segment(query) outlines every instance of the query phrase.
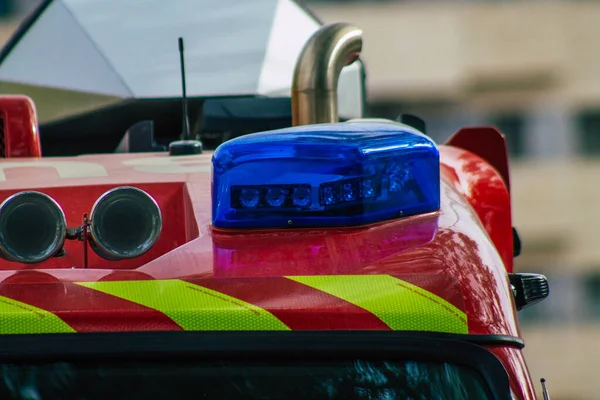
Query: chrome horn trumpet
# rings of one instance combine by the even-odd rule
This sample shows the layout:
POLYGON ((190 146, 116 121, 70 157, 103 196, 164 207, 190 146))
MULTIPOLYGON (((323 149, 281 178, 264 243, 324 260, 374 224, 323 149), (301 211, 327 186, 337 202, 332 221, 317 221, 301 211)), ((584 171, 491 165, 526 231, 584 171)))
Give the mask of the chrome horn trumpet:
POLYGON ((12 195, 0 204, 0 257, 9 261, 25 263, 38 263, 54 256, 62 249, 65 241, 67 227, 65 215, 58 203, 46 194, 35 191, 24 191, 12 195))
POLYGON ((333 123, 339 121, 338 110, 338 82, 342 69, 353 62, 359 57, 362 50, 362 30, 352 25, 344 23, 334 23, 322 27, 312 35, 303 48, 295 67, 292 86, 292 110, 293 126, 323 123, 333 123))
POLYGON ((162 217, 160 209, 155 200, 146 192, 137 188, 125 186, 109 190, 99 197, 91 209, 88 229, 90 246, 95 253, 107 260, 116 260, 134 258, 142 255, 151 249, 159 238, 162 228, 162 217))

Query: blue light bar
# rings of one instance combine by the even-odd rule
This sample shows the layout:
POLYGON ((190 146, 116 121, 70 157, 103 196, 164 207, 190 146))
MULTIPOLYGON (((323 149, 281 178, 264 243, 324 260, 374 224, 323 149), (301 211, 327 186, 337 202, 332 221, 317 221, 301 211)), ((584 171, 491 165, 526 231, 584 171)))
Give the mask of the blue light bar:
POLYGON ((226 142, 219 146, 213 156, 212 218, 214 226, 225 228, 339 227, 361 225, 438 210, 440 206, 440 174, 439 153, 434 141, 412 128, 395 122, 361 120, 344 123, 309 125, 247 135, 226 142))

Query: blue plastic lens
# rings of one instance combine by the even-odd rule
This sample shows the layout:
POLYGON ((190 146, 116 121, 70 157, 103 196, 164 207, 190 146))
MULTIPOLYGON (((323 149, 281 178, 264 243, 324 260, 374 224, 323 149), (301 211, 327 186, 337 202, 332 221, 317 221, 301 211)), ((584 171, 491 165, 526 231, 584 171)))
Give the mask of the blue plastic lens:
POLYGON ((292 202, 294 206, 303 208, 311 205, 311 189, 309 185, 304 187, 298 187, 293 189, 292 196, 292 202))
POLYGON ((218 227, 235 228, 322 227, 360 225, 438 210, 440 205, 440 172, 439 155, 435 142, 408 126, 391 122, 355 121, 345 123, 310 125, 247 135, 223 143, 213 154, 213 224, 218 227))
POLYGON ((249 208, 253 208, 257 206, 260 199, 258 190, 254 188, 246 188, 241 190, 240 197, 240 204, 244 207, 249 208))
POLYGON ((345 201, 353 201, 357 199, 358 193, 356 186, 351 182, 347 182, 342 184, 342 200, 345 201))
POLYGON ((276 188, 269 188, 267 191, 266 199, 267 197, 267 203, 272 207, 280 207, 284 203, 286 194, 284 189, 279 187, 274 187, 276 188))
POLYGON ((408 171, 404 169, 397 169, 392 171, 389 178, 389 188, 390 192, 397 192, 403 190, 406 184, 408 183, 409 177, 408 171))

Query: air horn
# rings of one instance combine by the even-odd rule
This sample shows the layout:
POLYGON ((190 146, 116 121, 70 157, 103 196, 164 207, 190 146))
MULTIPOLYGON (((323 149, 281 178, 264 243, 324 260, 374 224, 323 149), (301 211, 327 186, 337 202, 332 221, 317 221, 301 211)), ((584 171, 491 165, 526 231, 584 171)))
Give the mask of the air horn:
POLYGON ((133 187, 117 187, 106 192, 98 198, 91 210, 88 224, 89 228, 89 243, 94 252, 106 260, 115 260, 135 258, 142 255, 151 249, 158 239, 162 229, 162 218, 160 208, 154 199, 144 191, 133 187))
POLYGON ((10 261, 25 263, 38 263, 55 256, 60 255, 66 239, 83 241, 84 250, 84 267, 87 267, 87 244, 98 256, 111 261, 139 257, 151 249, 159 238, 162 228, 162 216, 159 206, 149 194, 138 188, 123 186, 109 190, 99 197, 92 207, 89 217, 84 213, 82 225, 75 228, 67 228, 65 216, 59 204, 47 195, 39 192, 31 191, 20 192, 9 197, 0 206, 0 257, 10 261))
POLYGON ((65 241, 67 228, 65 216, 59 204, 46 194, 34 191, 24 191, 12 195, 0 204, 0 257, 10 261, 24 263, 38 263, 47 259, 60 252, 65 241))

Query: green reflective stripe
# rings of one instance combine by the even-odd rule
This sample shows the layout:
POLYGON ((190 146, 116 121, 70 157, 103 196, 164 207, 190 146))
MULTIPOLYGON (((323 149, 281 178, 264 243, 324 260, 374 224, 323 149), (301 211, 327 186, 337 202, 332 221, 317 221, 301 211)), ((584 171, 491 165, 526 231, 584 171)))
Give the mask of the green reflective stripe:
POLYGON ((269 312, 261 308, 219 292, 200 286, 179 280, 163 280, 159 281, 94 282, 81 282, 77 284, 131 301, 162 312, 178 324, 185 330, 218 330, 222 331, 237 330, 290 330, 286 325, 269 312))
POLYGON ((358 306, 376 315, 393 330, 408 331, 425 331, 468 334, 468 327, 466 314, 445 300, 428 291, 404 281, 388 275, 357 275, 353 276, 296 276, 288 278, 342 299, 358 306))
POLYGON ((34 334, 57 333, 72 333, 76 331, 54 314, 38 308, 6 297, 0 296, 0 334, 34 334))

